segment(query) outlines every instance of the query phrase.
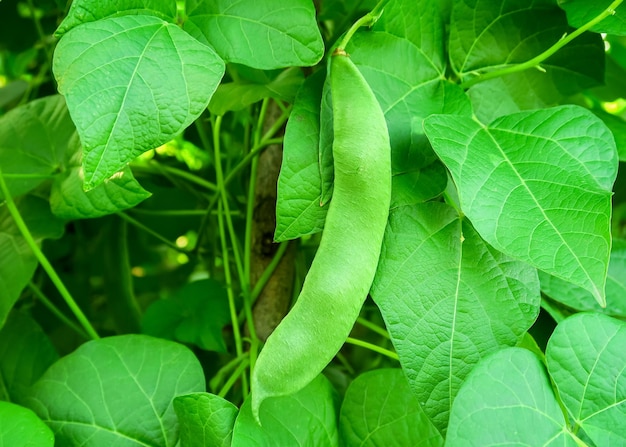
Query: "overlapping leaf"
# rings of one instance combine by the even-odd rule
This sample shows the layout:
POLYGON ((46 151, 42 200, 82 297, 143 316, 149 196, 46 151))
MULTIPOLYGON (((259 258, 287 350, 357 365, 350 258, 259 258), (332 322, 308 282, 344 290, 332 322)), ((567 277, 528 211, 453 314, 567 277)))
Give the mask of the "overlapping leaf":
POLYGON ((313 3, 307 0, 292 0, 287 3, 281 0, 266 0, 262 2, 251 2, 240 0, 208 0, 190 2, 187 7, 188 18, 184 25, 185 30, 200 40, 209 43, 225 61, 239 63, 262 69, 270 69, 294 66, 313 66, 320 60, 324 51, 323 43, 315 17, 315 9, 313 3))
POLYGON ((55 444, 54 434, 32 411, 9 402, 0 401, 0 429, 0 445, 27 447, 53 447, 55 444))
POLYGON ((220 447, 230 447, 235 420, 239 411, 234 404, 216 395, 208 393, 197 393, 176 397, 174 401, 174 406, 180 426, 180 433, 181 447, 205 446, 220 447))
POLYGON ((539 309, 539 285, 535 268, 511 260, 485 243, 466 220, 462 220, 452 208, 444 204, 430 202, 412 207, 403 207, 392 211, 383 244, 380 263, 371 293, 382 313, 409 382, 426 412, 440 430, 445 430, 451 405, 464 379, 473 367, 482 357, 502 347, 515 345, 535 320, 539 309))
POLYGON ((204 391, 205 383, 204 373, 197 359, 190 350, 179 344, 142 335, 126 335, 92 341, 82 345, 75 351, 52 365, 33 387, 28 405, 53 429, 58 445, 145 445, 165 447, 175 445, 178 439, 176 416, 172 404, 173 399, 178 395, 204 391))
POLYGON ((611 189, 617 173, 617 155, 613 138, 606 126, 590 112, 577 106, 563 106, 556 108, 519 113, 503 117, 486 126, 466 117, 441 115, 429 117, 423 125, 435 150, 449 169, 458 189, 461 207, 482 237, 497 249, 549 273, 578 285, 590 291, 602 306, 605 300, 605 283, 610 251, 610 237, 611 189))
POLYGON ((598 33, 608 33, 616 35, 626 35, 626 11, 623 5, 612 10, 609 7, 616 2, 613 0, 558 0, 559 6, 564 9, 567 14, 567 19, 571 26, 576 27, 580 27, 586 24, 604 12, 608 14, 603 20, 592 27, 591 30, 598 33))
POLYGON ((175 25, 145 14, 109 18, 80 25, 67 32, 56 48, 53 67, 59 90, 65 97, 72 117, 83 144, 83 164, 86 190, 95 187, 124 167, 130 161, 142 153, 165 143, 181 132, 197 118, 207 105, 224 72, 224 63, 211 48, 197 41, 175 25))

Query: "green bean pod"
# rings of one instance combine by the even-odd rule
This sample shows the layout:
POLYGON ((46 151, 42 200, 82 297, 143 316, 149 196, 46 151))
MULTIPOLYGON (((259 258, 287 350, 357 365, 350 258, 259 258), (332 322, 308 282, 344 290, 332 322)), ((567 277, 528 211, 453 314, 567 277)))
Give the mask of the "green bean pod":
POLYGON ((333 148, 334 164, 334 187, 320 244, 295 305, 270 336, 260 354, 252 375, 252 411, 258 422, 260 405, 265 398, 295 393, 311 382, 328 364, 342 347, 354 324, 370 289, 376 271, 389 211, 391 192, 391 160, 389 136, 383 112, 368 84, 358 69, 344 51, 338 49, 332 56, 330 71, 334 134, 333 148))

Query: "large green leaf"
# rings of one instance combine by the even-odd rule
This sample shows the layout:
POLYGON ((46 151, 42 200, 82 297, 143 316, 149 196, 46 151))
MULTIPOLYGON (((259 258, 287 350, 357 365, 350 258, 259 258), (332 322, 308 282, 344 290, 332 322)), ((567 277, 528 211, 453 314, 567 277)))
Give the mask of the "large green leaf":
POLYGON ((92 189, 120 170, 129 162, 144 152, 165 143, 181 132, 195 120, 206 107, 224 72, 224 63, 211 48, 197 41, 175 25, 145 14, 109 18, 76 26, 65 34, 56 48, 53 67, 59 90, 65 97, 83 145, 84 180, 86 189, 92 189))
MULTIPOLYGON (((539 0, 524 2, 512 2, 505 0, 470 0, 453 2, 449 46, 451 66, 461 81, 470 81, 481 74, 512 67, 536 57, 560 40, 565 33, 570 32, 565 15, 551 0, 539 0)), ((556 105, 566 97, 603 82, 604 58, 604 47, 600 35, 584 34, 541 63, 541 68, 533 68, 485 81, 471 87, 468 93, 473 102, 476 115, 482 120, 489 121, 499 116, 523 110, 556 105)))
POLYGON ((209 43, 225 61, 239 63, 262 69, 270 69, 294 66, 313 66, 323 57, 324 46, 315 17, 315 8, 310 0, 292 0, 287 3, 281 0, 265 0, 261 2, 252 2, 240 0, 200 0, 191 2, 187 6, 188 18, 183 28, 202 41, 209 43))
POLYGON ((66 160, 80 148, 79 139, 66 107, 64 97, 56 95, 35 100, 14 109, 0 117, 0 164, 4 178, 11 193, 15 197, 32 190, 55 173, 60 172, 66 160))
POLYGON ((180 426, 181 447, 209 446, 214 447, 231 447, 233 427, 238 413, 237 407, 229 401, 211 393, 195 393, 176 397, 174 401, 174 406, 180 426))
POLYGON ((609 12, 608 16, 600 22, 592 27, 591 30, 598 33, 605 33, 617 35, 626 35, 626 11, 624 5, 612 10, 608 8, 615 3, 615 0, 558 0, 559 6, 564 9, 567 15, 568 22, 574 27, 580 27, 586 24, 598 16, 605 11, 609 12))
POLYGON ((428 418, 422 409, 417 398, 411 390, 401 369, 378 369, 359 375, 350 385, 344 397, 341 409, 339 428, 344 445, 349 446, 365 445, 404 446, 422 447, 431 446, 443 446, 443 438, 428 418))
POLYGON ((75 167, 67 170, 60 176, 56 177, 52 187, 50 202, 52 211, 56 216, 69 220, 100 217, 133 207, 151 195, 148 191, 144 190, 134 177, 131 170, 127 167, 97 187, 89 191, 84 191, 82 187, 83 181, 80 168, 75 167))
POLYGON ((336 393, 329 381, 322 375, 320 375, 300 391, 292 395, 271 398, 266 400, 259 414, 262 426, 258 424, 252 414, 250 399, 246 399, 236 420, 233 434, 232 447, 247 447, 253 445, 259 447, 292 446, 337 446, 339 441, 337 426, 338 398, 336 393))
POLYGON ((58 355, 49 339, 35 322, 25 314, 13 312, 9 316, 4 326, 0 331, 0 400, 6 400, 18 403, 23 403, 28 394, 29 387, 38 380, 48 367, 58 359, 58 355))
POLYGON ((565 418, 558 404, 542 363, 534 354, 522 348, 508 348, 486 358, 479 363, 469 376, 459 392, 452 409, 445 447, 493 447, 506 445, 517 446, 574 447, 580 446, 575 437, 567 428, 565 418))
POLYGON ((370 293, 381 311, 404 370, 411 386, 428 415, 440 430, 444 430, 447 424, 450 408, 462 382, 473 367, 482 357, 502 347, 515 345, 534 321, 539 311, 539 285, 536 270, 527 265, 510 259, 485 243, 465 219, 461 219, 456 211, 445 204, 429 202, 424 204, 392 210, 383 243, 379 267, 370 293))
POLYGON ((55 443, 54 435, 50 429, 29 409, 7 402, 0 401, 0 445, 5 446, 34 447, 53 447, 55 443))
POLYGON ((546 351, 547 366, 563 402, 573 419, 598 446, 626 445, 626 370, 624 366, 624 348, 626 344, 626 323, 600 314, 577 314, 558 325, 549 341, 546 351))
POLYGON ((126 335, 97 340, 83 344, 74 352, 56 362, 34 385, 27 404, 54 430, 58 446, 96 445, 174 447, 178 439, 177 421, 172 401, 178 395, 204 391, 205 379, 201 366, 191 351, 179 344, 142 335, 126 335))
POLYGON ((605 286, 610 250, 611 189, 617 173, 617 153, 612 135, 603 123, 589 111, 576 106, 563 106, 550 109, 522 112, 497 119, 488 126, 461 116, 432 116, 425 120, 424 127, 433 147, 450 171, 458 189, 461 208, 484 239, 497 249, 549 273, 578 285, 590 291, 601 305, 605 305, 605 286))
MULTIPOLYGON (((30 247, 22 235, 6 206, 0 208, 0 328, 2 327, 9 312, 19 297, 24 287, 28 284, 34 273, 38 263, 30 247)), ((64 232, 64 222, 52 215, 47 201, 33 196, 24 196, 16 202, 19 211, 26 225, 37 243, 47 238, 59 238, 64 232)))

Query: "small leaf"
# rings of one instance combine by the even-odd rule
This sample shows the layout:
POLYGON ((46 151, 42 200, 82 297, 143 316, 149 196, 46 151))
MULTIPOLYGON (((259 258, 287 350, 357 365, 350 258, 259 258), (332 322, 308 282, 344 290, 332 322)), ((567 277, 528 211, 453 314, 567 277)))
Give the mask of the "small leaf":
POLYGON ((378 369, 360 375, 351 383, 344 397, 341 409, 340 424, 340 432, 345 446, 366 445, 405 446, 425 447, 430 446, 443 446, 443 438, 423 411, 416 397, 411 390, 401 369, 378 369))
POLYGON ((261 69, 270 69, 294 66, 313 66, 322 58, 324 50, 323 43, 315 17, 315 9, 313 3, 307 0, 291 0, 288 4, 280 0, 265 0, 261 2, 248 2, 240 0, 210 0, 197 2, 197 6, 188 8, 188 18, 183 28, 201 41, 209 43, 225 61, 239 63, 261 69))
POLYGON ((130 168, 126 167, 125 169, 90 191, 85 192, 82 187, 83 181, 80 168, 73 168, 65 172, 63 176, 55 178, 52 188, 50 199, 50 203, 53 213, 58 217, 70 220, 100 217, 133 207, 152 195, 148 191, 144 190, 133 176, 130 168))
POLYGON ((180 425, 180 435, 181 447, 205 446, 220 447, 230 447, 231 443, 234 424, 238 413, 237 407, 230 402, 216 395, 208 393, 196 393, 175 397, 174 406, 180 425))
POLYGON ((292 446, 335 446, 339 444, 337 425, 338 398, 336 393, 329 381, 323 375, 319 376, 303 389, 293 395, 269 398, 265 401, 260 411, 261 426, 257 423, 252 414, 250 398, 245 400, 236 420, 233 434, 232 447, 247 447, 253 445, 259 447, 292 446))
POLYGON ((53 447, 55 444, 54 434, 32 411, 9 402, 0 401, 0 429, 0 445, 7 446, 32 447, 53 447))
POLYGON ((134 15, 109 18, 77 26, 65 34, 56 47, 53 68, 59 91, 64 95, 84 147, 83 164, 86 189, 92 189, 120 170, 129 162, 144 152, 166 143, 192 123, 206 107, 224 72, 224 63, 210 47, 200 43, 175 25, 149 15, 134 15), (119 46, 122 39, 126 44, 119 46))
POLYGON ((370 293, 380 309, 410 385, 426 413, 441 431, 445 430, 451 405, 466 376, 482 357, 500 348, 515 345, 533 323, 539 311, 539 286, 536 269, 511 259, 486 244, 466 220, 460 218, 454 209, 444 204, 429 202, 424 204, 392 210, 385 235, 377 273, 370 293))
POLYGON ((178 395, 204 391, 205 383, 204 373, 197 359, 190 350, 179 344, 142 335, 125 335, 91 341, 82 345, 75 351, 52 365, 33 387, 28 405, 54 430, 58 445, 108 445, 125 446, 146 445, 163 447, 175 445, 178 437, 176 416, 174 412, 172 401, 178 395))
POLYGON ((447 434, 446 447, 493 447, 505 445, 559 447, 577 447, 576 437, 567 429, 565 418, 558 404, 542 363, 534 354, 524 348, 508 348, 483 359, 470 374, 459 392, 453 405, 447 434))
POLYGON ((577 106, 563 106, 550 109, 518 113, 500 118, 486 126, 466 117, 438 115, 427 118, 424 123, 425 130, 435 150, 450 171, 458 189, 462 209, 482 237, 498 250, 590 291, 601 305, 605 305, 605 284, 609 258, 610 236, 611 190, 617 173, 617 155, 612 135, 603 123, 589 111, 577 106))
POLYGON ((0 400, 8 400, 22 404, 28 395, 29 387, 41 377, 48 367, 58 359, 58 355, 50 340, 33 319, 19 312, 12 312, 0 332, 0 381, 3 385, 0 389, 0 400))
MULTIPOLYGON (((566 11, 568 21, 572 27, 579 28, 606 11, 610 12, 609 7, 615 0, 558 0, 558 5, 566 11)), ((617 8, 610 14, 600 22, 592 27, 591 30, 597 33, 604 33, 616 35, 626 35, 626 12, 624 6, 617 8)))
POLYGON ((624 346, 626 346, 626 323, 600 314, 583 313, 570 317, 558 325, 548 343, 546 351, 547 366, 564 404, 574 420, 597 445, 626 445, 626 372, 624 366, 624 346))

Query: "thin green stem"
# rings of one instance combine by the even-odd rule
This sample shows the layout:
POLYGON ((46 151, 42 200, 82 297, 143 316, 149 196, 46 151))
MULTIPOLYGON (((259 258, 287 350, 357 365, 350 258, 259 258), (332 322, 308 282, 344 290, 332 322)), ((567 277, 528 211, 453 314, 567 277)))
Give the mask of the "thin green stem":
POLYGON ((127 214, 123 212, 117 212, 116 214, 121 218, 146 233, 149 234, 160 241, 167 246, 172 249, 182 253, 189 254, 190 250, 185 249, 178 246, 160 234, 145 225, 127 214))
POLYGON ((462 88, 467 89, 476 84, 487 80, 526 70, 530 68, 535 68, 544 71, 540 64, 577 37, 597 24, 609 16, 613 15, 616 9, 624 0, 614 0, 603 12, 587 23, 570 34, 565 34, 562 38, 549 48, 537 56, 523 63, 514 65, 498 70, 491 71, 480 75, 461 84, 462 88))
POLYGON ((29 284, 29 288, 33 293, 50 312, 56 316, 63 323, 82 337, 86 339, 90 338, 88 334, 81 328, 72 321, 59 310, 45 295, 38 286, 37 286, 31 281, 29 284))
POLYGON ((385 329, 380 327, 361 317, 357 317, 357 323, 378 334, 382 336, 387 339, 391 339, 388 333, 385 329))
POLYGON ((7 208, 15 222, 22 236, 33 252, 42 267, 46 272, 57 289, 81 325, 92 339, 98 339, 99 337, 97 333, 91 324, 75 301, 55 270, 39 247, 23 219, 18 209, 6 184, 0 168, 0 191, 5 198, 7 208))
POLYGON ((37 16, 37 12, 32 0, 27 0, 28 6, 29 7, 33 22, 41 42, 48 61, 48 66, 51 66, 53 59, 53 55, 46 41, 47 39, 46 35, 41 24, 40 20, 37 16))
POLYGON ((387 0, 381 0, 370 12, 366 14, 355 22, 346 33, 335 50, 335 52, 340 52, 344 51, 347 45, 353 36, 360 27, 365 26, 372 26, 379 18, 383 12, 383 7, 387 0))
POLYGON ((225 398, 226 395, 239 378, 243 376, 246 369, 250 364, 247 358, 241 362, 233 373, 228 379, 220 390, 217 395, 223 398, 225 398))
POLYGON ((365 348, 383 355, 395 360, 399 360, 397 353, 378 346, 377 345, 350 337, 348 337, 345 342, 351 344, 365 348))
POLYGON ((212 191, 217 191, 217 185, 187 171, 164 165, 153 160, 146 165, 134 165, 133 169, 137 168, 142 169, 153 167, 155 170, 172 175, 185 180, 196 185, 212 191))
POLYGON ((277 267, 281 260, 289 245, 289 241, 284 241, 286 242, 281 242, 278 248, 271 261, 265 269, 259 278, 257 282, 251 292, 251 299, 252 303, 254 303, 267 283, 277 267))

